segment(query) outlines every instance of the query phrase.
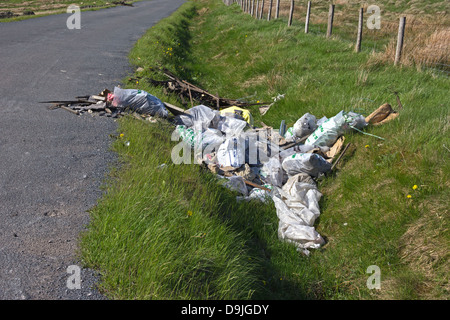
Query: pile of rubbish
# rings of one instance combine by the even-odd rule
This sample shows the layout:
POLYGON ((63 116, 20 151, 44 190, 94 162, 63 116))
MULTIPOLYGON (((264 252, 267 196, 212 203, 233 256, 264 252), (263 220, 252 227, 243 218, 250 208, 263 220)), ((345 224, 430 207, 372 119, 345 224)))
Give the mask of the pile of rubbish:
POLYGON ((370 135, 362 131, 369 124, 376 125, 384 123, 398 116, 388 103, 384 104, 366 118, 359 114, 342 110, 331 118, 323 117, 319 119, 307 112, 297 120, 292 127, 286 128, 284 120, 277 129, 267 126, 255 128, 252 114, 247 110, 238 106, 226 106, 223 110, 200 104, 186 110, 163 102, 156 97, 142 90, 115 87, 113 92, 105 90, 99 95, 80 97, 73 101, 46 101, 53 104, 53 108, 64 108, 77 114, 84 112, 102 112, 111 116, 118 116, 130 111, 143 117, 167 118, 174 126, 172 140, 181 142, 172 150, 172 161, 176 164, 202 164, 219 177, 225 186, 239 193, 238 201, 248 201, 254 199, 265 202, 273 201, 279 221, 278 232, 279 238, 292 243, 302 252, 308 256, 310 249, 320 248, 325 242, 313 225, 320 214, 319 202, 322 195, 317 186, 318 179, 331 172, 342 157, 349 145, 344 146, 346 132, 354 130, 370 135))
POLYGON ((254 128, 252 116, 249 111, 238 107, 229 107, 218 111, 204 105, 198 105, 174 117, 175 130, 172 140, 182 139, 183 157, 179 157, 180 146, 172 156, 172 162, 177 163, 191 163, 191 150, 194 154, 194 162, 203 164, 224 181, 225 186, 240 193, 237 200, 248 200, 255 199, 274 202, 279 220, 278 233, 279 238, 297 245, 298 250, 308 255, 310 249, 319 248, 325 241, 313 226, 320 214, 319 201, 322 195, 317 187, 317 180, 330 172, 341 158, 349 144, 344 147, 345 134, 351 130, 362 131, 369 123, 374 124, 394 118, 399 115, 386 103, 365 119, 361 114, 342 111, 330 118, 317 119, 314 115, 307 113, 298 119, 292 127, 286 128, 283 120, 279 129, 268 127, 254 128))

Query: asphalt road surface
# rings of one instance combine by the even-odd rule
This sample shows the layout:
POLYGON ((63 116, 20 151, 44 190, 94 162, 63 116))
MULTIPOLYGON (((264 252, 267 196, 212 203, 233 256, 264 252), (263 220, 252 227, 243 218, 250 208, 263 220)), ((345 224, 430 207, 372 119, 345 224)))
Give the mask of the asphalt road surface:
POLYGON ((99 279, 93 270, 81 269, 81 289, 72 289, 67 286, 67 281, 72 279, 76 283, 69 267, 73 265, 81 267, 76 255, 78 236, 89 222, 89 211, 103 194, 101 187, 110 166, 114 164, 115 156, 110 150, 111 139, 109 134, 116 134, 117 125, 112 118, 93 116, 86 114, 78 116, 61 109, 48 110, 47 105, 36 102, 51 100, 70 100, 77 96, 97 94, 106 88, 111 90, 132 71, 127 56, 134 43, 153 25, 176 10, 185 1, 181 0, 153 0, 135 3, 134 7, 122 6, 96 11, 81 12, 81 29, 68 29, 66 23, 71 14, 61 14, 15 22, 0 23, 0 299, 5 300, 31 299, 36 300, 81 300, 106 299, 94 288, 99 279))

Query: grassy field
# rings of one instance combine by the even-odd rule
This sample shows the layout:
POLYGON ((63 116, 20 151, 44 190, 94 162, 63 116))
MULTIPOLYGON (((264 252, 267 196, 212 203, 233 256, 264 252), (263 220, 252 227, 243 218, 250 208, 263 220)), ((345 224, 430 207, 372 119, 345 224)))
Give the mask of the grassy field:
POLYGON ((394 91, 398 91, 403 107, 398 118, 382 126, 366 128, 366 132, 385 138, 381 140, 358 133, 348 133, 345 140, 353 145, 340 163, 335 173, 319 183, 321 215, 316 224, 317 230, 328 242, 308 257, 302 255, 290 244, 280 241, 277 236, 278 219, 274 205, 257 202, 237 202, 234 193, 223 187, 214 175, 196 165, 173 165, 169 154, 176 143, 169 139, 174 127, 164 122, 146 123, 130 117, 122 118, 113 147, 120 157, 120 165, 114 168, 106 185, 106 195, 91 212, 92 220, 82 238, 80 255, 87 266, 98 269, 102 274, 101 289, 109 298, 117 299, 448 299, 449 197, 449 155, 450 149, 448 104, 449 80, 439 72, 371 62, 372 52, 354 53, 352 44, 339 38, 327 39, 317 34, 304 34, 301 24, 287 27, 285 18, 268 22, 245 16, 237 5, 225 6, 221 1, 199 0, 188 2, 170 17, 162 20, 139 40, 130 54, 130 62, 145 69, 131 76, 142 79, 125 82, 126 87, 144 89, 169 102, 180 105, 175 96, 164 96, 163 90, 146 83, 145 77, 164 78, 153 68, 158 65, 166 67, 182 77, 210 91, 229 98, 246 98, 250 101, 269 101, 278 94, 286 94, 262 117, 255 106, 250 109, 257 125, 262 121, 276 129, 284 119, 289 127, 305 113, 330 117, 342 110, 359 112, 366 116, 386 101, 397 109, 394 91), (366 271, 373 264, 381 269, 381 290, 371 290, 365 285, 369 275, 366 271))
MULTIPOLYGON (((86 0, 82 1, 64 0, 53 0, 49 1, 43 0, 33 0, 29 1, 19 0, 10 0, 6 1, 0 1, 0 14, 9 12, 15 15, 13 17, 0 19, 1 22, 17 21, 34 17, 52 14, 66 13, 69 5, 73 4, 79 6, 81 10, 97 10, 116 6, 119 4, 114 4, 115 0, 86 0)), ((131 4, 137 0, 127 0, 125 3, 131 4)))
MULTIPOLYGON (((420 68, 429 67, 441 69, 448 75, 450 68, 449 54, 450 50, 450 20, 448 15, 450 7, 449 2, 444 0, 423 1, 403 0, 370 2, 353 0, 338 0, 334 1, 322 0, 314 0, 312 4, 310 23, 310 33, 326 34, 329 7, 330 3, 335 4, 335 13, 333 27, 333 37, 338 38, 343 41, 355 43, 357 31, 359 7, 364 8, 364 23, 366 24, 372 13, 366 11, 370 5, 377 5, 380 9, 380 29, 372 29, 364 28, 362 46, 363 50, 375 52, 371 59, 375 62, 393 62, 395 54, 395 48, 397 37, 399 18, 404 15, 407 19, 405 42, 405 53, 402 58, 402 63, 420 68)), ((295 1, 295 7, 293 19, 293 24, 304 25, 306 17, 307 1, 295 1)), ((280 0, 280 16, 286 18, 289 14, 291 0, 280 0)), ((263 17, 267 19, 269 1, 265 1, 263 17)), ((272 10, 272 17, 275 17, 275 10, 272 10)), ((274 7, 277 0, 273 0, 274 7)))

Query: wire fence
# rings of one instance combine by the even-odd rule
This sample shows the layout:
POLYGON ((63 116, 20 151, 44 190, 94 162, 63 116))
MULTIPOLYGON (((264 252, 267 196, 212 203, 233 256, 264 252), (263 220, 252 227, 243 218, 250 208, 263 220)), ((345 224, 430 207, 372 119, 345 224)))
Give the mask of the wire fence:
POLYGON ((434 16, 427 15, 428 19, 422 19, 410 14, 402 14, 386 12, 381 15, 379 7, 366 5, 357 7, 332 4, 327 1, 261 0, 222 0, 227 5, 238 4, 244 13, 248 14, 257 19, 269 21, 275 19, 287 18, 288 27, 300 23, 304 25, 306 33, 322 34, 329 38, 336 37, 355 42, 355 51, 360 52, 362 48, 370 48, 373 52, 371 59, 375 62, 388 62, 397 65, 414 66, 425 69, 435 70, 446 76, 450 74, 450 22, 445 12, 434 16), (433 18, 432 24, 428 21, 433 18))

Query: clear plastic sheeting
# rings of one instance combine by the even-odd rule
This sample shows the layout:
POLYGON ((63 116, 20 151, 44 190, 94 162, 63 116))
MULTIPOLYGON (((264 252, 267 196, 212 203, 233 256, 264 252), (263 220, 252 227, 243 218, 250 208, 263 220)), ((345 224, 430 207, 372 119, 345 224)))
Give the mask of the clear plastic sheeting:
POLYGON ((180 125, 184 125, 187 127, 193 127, 197 130, 204 130, 210 127, 216 128, 220 115, 217 111, 215 111, 208 107, 203 105, 198 105, 186 110, 186 114, 178 115, 175 119, 176 123, 180 125))
POLYGON ((168 118, 168 112, 163 103, 160 99, 154 96, 143 90, 133 89, 122 89, 118 87, 114 87, 114 94, 112 102, 113 106, 121 108, 128 109, 135 111, 142 114, 149 114, 152 116, 156 116, 164 118, 168 118))

